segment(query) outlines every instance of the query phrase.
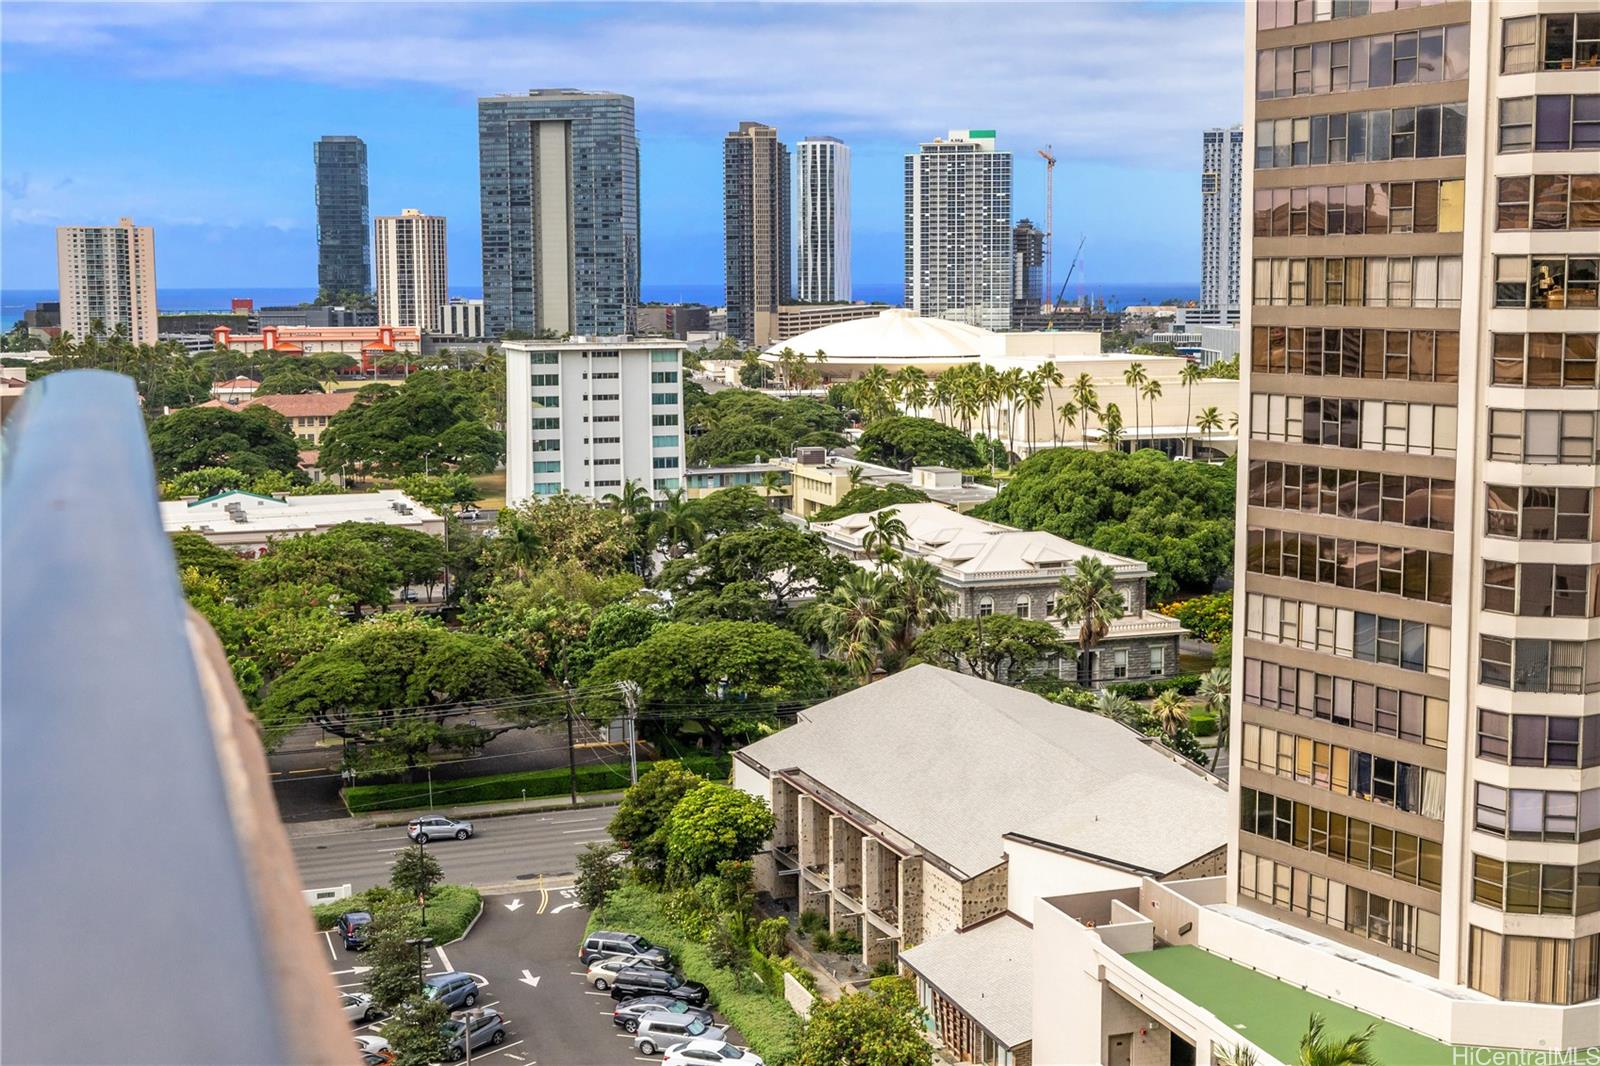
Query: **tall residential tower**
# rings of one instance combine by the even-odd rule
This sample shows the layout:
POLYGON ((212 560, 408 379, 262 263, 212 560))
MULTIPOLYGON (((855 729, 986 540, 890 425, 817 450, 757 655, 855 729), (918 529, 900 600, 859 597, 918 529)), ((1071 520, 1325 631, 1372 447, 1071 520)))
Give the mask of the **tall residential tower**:
POLYGON ((80 340, 87 336, 97 321, 109 336, 122 326, 134 344, 155 344, 158 339, 158 323, 153 228, 135 226, 130 218, 121 218, 116 226, 70 226, 57 228, 57 246, 61 328, 80 340))
POLYGON ((798 232, 797 299, 803 303, 845 302, 852 299, 850 187, 850 147, 833 137, 807 137, 796 145, 798 232))
POLYGON ((639 153, 632 98, 623 94, 540 88, 524 94, 481 98, 478 105, 485 325, 490 337, 514 330, 530 335, 543 331, 589 335, 620 335, 633 332, 640 278, 639 153))
POLYGON ((1240 286, 1242 159, 1244 137, 1242 127, 1208 129, 1203 134, 1201 273, 1201 307, 1224 311, 1223 321, 1234 321, 1238 315, 1240 286))
POLYGON ((384 325, 417 327, 428 333, 443 332, 443 306, 448 300, 446 218, 439 216, 425 215, 415 209, 406 209, 398 216, 380 216, 374 220, 374 234, 379 322, 384 325))
POLYGON ((791 290, 789 153, 774 128, 755 122, 744 122, 724 139, 725 269, 728 334, 750 347, 764 348, 778 338, 778 307, 789 299, 791 290))
POLYGON ((905 160, 905 305, 923 316, 948 318, 991 329, 1007 330, 1012 314, 1012 231, 1011 222, 1012 154, 995 150, 995 130, 950 131, 949 138, 925 143, 905 160))
POLYGON ((369 293, 372 287, 372 273, 368 197, 367 149, 363 139, 353 136, 324 136, 314 144, 315 192, 317 209, 318 287, 322 293, 369 293))
POLYGON ((1013 231, 1013 304, 1011 328, 1019 330, 1032 325, 1036 328, 1046 296, 1044 292, 1044 269, 1046 234, 1026 218, 1019 221, 1013 231))

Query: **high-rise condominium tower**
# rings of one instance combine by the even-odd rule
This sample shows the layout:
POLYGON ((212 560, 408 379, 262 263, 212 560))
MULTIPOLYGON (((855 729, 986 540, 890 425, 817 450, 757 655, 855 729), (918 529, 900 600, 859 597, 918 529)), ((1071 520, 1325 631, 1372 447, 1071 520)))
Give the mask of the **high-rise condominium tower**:
POLYGON ((134 344, 154 344, 158 339, 158 325, 153 228, 135 226, 130 218, 122 218, 116 226, 90 227, 57 227, 57 242, 61 327, 80 340, 88 335, 97 320, 108 336, 123 326, 134 344))
POLYGON ((1242 127, 1208 129, 1203 133, 1201 275, 1201 303, 1203 307, 1237 314, 1239 306, 1240 279, 1242 160, 1244 137, 1242 127))
POLYGON ((778 307, 790 296, 790 206, 789 154, 774 128, 756 122, 741 122, 738 130, 727 135, 724 142, 725 267, 728 334, 747 345, 764 348, 778 337, 778 307))
POLYGON ((619 335, 633 332, 640 278, 639 153, 632 98, 623 94, 542 88, 523 95, 501 95, 478 100, 483 269, 486 329, 494 337, 513 329, 531 335, 543 331, 592 335, 619 335))
POLYGON ((907 307, 925 316, 950 318, 991 329, 1006 330, 1010 324, 1012 296, 1011 153, 996 151, 994 130, 951 131, 948 139, 925 143, 905 160, 905 296, 907 307))
POLYGON ((1045 234, 1028 219, 1021 219, 1013 230, 1013 301, 1012 328, 1021 329, 1030 318, 1036 321, 1039 317, 1045 298, 1043 273, 1045 249, 1045 234))
POLYGON ((449 300, 445 217, 426 215, 414 209, 406 209, 398 216, 381 216, 374 220, 374 233, 379 321, 384 325, 419 327, 423 332, 440 333, 443 327, 442 306, 449 300))
MULTIPOLYGON (((1245 200, 1254 210, 1242 245, 1249 268, 1242 325, 1248 348, 1239 473, 1245 513, 1237 562, 1232 784, 1240 806, 1230 889, 1240 905, 1494 1000, 1573 1006, 1523 1014, 1476 1040, 1521 1046, 1600 1033, 1600 554, 1600 407, 1595 344, 1600 322, 1600 9, 1583 1, 1371 3, 1259 3, 1250 10, 1245 200)), ((1401 1023, 1437 1032, 1398 981, 1393 996, 1347 984, 1337 995, 1390 1004, 1401 1023)), ((1480 1011, 1476 997, 1460 994, 1450 1009, 1480 1011)))
POLYGON ((317 216, 318 288, 325 293, 368 293, 372 285, 372 266, 369 236, 367 149, 363 139, 353 136, 324 136, 314 144, 317 216))
POLYGON ((797 294, 799 301, 816 303, 851 300, 850 148, 833 137, 808 137, 797 143, 796 154, 798 197, 798 265, 797 294))

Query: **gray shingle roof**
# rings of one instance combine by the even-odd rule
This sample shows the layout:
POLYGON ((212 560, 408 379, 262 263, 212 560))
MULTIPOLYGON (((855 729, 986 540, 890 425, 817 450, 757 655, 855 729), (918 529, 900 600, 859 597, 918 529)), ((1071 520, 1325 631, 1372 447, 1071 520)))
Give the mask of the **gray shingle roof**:
POLYGON ((740 754, 771 771, 798 769, 918 844, 923 849, 970 877, 1003 861, 1003 833, 1019 833, 1094 856, 1160 873, 1171 871, 1224 845, 1229 823, 1227 793, 1113 721, 1020 690, 922 664, 808 709, 795 725, 747 746, 740 754))
POLYGON ((902 952, 899 957, 1010 1049, 1032 1039, 1032 928, 1008 913, 965 930, 947 933, 902 952))

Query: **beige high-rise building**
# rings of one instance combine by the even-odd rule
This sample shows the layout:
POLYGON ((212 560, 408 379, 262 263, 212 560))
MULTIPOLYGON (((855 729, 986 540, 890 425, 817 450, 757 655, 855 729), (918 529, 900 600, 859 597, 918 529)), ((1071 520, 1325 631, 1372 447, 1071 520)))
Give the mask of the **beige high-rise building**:
POLYGON ((778 130, 756 122, 743 122, 724 139, 725 279, 728 335, 751 347, 764 348, 779 337, 779 306, 788 302, 791 288, 790 235, 790 166, 788 149, 778 138, 778 130))
POLYGON ((57 228, 58 275, 62 329, 79 339, 88 335, 97 320, 108 334, 123 326, 134 344, 154 344, 159 338, 153 228, 136 226, 129 218, 121 218, 116 226, 69 226, 57 228))
POLYGON ((442 308, 448 301, 446 219, 408 208, 396 216, 381 216, 374 219, 374 240, 379 320, 382 325, 417 327, 426 333, 442 332, 442 308))

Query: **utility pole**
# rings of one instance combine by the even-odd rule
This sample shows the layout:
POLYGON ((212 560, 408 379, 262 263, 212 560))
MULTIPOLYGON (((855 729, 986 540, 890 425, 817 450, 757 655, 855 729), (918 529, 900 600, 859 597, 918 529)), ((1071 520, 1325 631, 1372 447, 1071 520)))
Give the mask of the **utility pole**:
POLYGON ((637 721, 638 703, 642 688, 634 681, 624 681, 617 684, 627 710, 627 719, 630 773, 630 784, 636 784, 638 779, 637 772, 637 721))
POLYGON ((571 805, 575 807, 578 802, 578 795, 576 777, 575 745, 574 734, 574 693, 572 683, 568 680, 564 682, 567 694, 567 710, 566 721, 569 752, 569 776, 571 800, 571 805))
POLYGON ((1057 161, 1052 152, 1052 146, 1048 145, 1037 153, 1045 160, 1047 168, 1046 209, 1044 245, 1044 294, 1052 300, 1050 311, 1054 313, 1055 305, 1053 282, 1053 172, 1057 161))

